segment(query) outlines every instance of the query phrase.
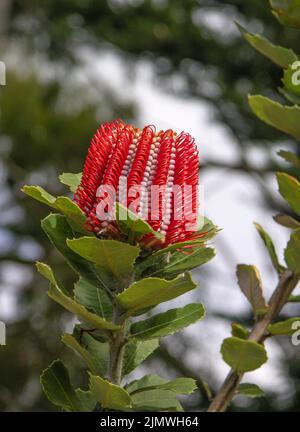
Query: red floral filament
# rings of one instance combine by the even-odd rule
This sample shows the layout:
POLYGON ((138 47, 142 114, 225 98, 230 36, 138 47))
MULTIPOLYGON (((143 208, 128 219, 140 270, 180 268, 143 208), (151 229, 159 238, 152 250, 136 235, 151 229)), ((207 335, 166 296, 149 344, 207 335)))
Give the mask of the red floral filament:
MULTIPOLYGON (((88 217, 89 228, 96 233, 105 232, 115 236, 118 232, 118 228, 113 220, 105 221, 98 217, 97 210, 101 204, 106 212, 112 199, 108 193, 99 192, 103 186, 116 191, 116 199, 119 200, 118 193, 121 178, 127 180, 127 206, 131 209, 131 205, 137 205, 134 211, 146 219, 153 229, 163 234, 166 239, 158 246, 164 246, 169 244, 198 238, 199 234, 195 233, 196 229, 198 204, 198 152, 194 140, 190 135, 182 132, 179 136, 171 130, 156 132, 154 126, 146 126, 141 130, 118 120, 102 125, 95 134, 91 142, 85 163, 81 182, 75 194, 75 200, 88 217), (154 201, 151 192, 155 186, 159 191, 154 201)), ((141 240, 145 244, 153 244, 153 235, 148 235, 141 240)))

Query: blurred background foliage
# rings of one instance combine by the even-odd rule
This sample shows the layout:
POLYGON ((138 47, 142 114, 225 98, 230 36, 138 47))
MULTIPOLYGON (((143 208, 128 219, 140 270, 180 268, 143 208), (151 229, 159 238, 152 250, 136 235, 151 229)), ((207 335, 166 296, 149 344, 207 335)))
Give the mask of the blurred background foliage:
MULTIPOLYGON (((77 0, 0 0, 0 58, 8 65, 7 86, 0 88, 0 193, 1 203, 0 226, 0 300, 4 301, 9 290, 10 313, 0 318, 6 321, 9 345, 0 348, 0 410, 53 410, 41 392, 38 375, 54 358, 61 357, 73 367, 73 378, 78 384, 85 378, 78 374, 81 362, 74 362, 72 353, 62 346, 58 335, 70 325, 70 316, 46 297, 46 285, 37 274, 32 263, 38 258, 60 267, 60 276, 67 280, 73 277, 53 250, 40 229, 40 219, 48 213, 42 206, 22 196, 19 188, 25 183, 39 184, 55 194, 64 192, 56 177, 61 172, 77 172, 81 170, 89 141, 98 124, 117 117, 134 122, 139 112, 134 100, 121 87, 117 93, 104 82, 89 77, 82 52, 90 51, 100 57, 102 53, 112 52, 122 60, 122 65, 129 78, 134 75, 137 62, 142 60, 152 65, 155 84, 164 92, 182 96, 190 100, 205 101, 212 109, 216 120, 226 127, 229 135, 238 145, 233 163, 211 159, 203 161, 202 170, 217 168, 243 172, 255 179, 265 199, 263 205, 279 210, 282 205, 264 181, 279 166, 271 151, 285 140, 292 148, 295 144, 282 134, 260 122, 248 109, 246 94, 262 92, 278 100, 275 90, 281 80, 280 71, 251 48, 232 27, 234 19, 252 31, 262 32, 275 43, 297 49, 299 38, 297 31, 281 27, 271 14, 266 1, 252 0, 219 1, 215 0, 111 0, 107 1, 77 0), (263 166, 256 166, 249 156, 254 146, 263 146, 268 152, 263 166)), ((172 336, 172 343, 164 344, 156 356, 148 362, 150 367, 168 374, 194 376, 202 389, 200 368, 191 366, 188 360, 193 344, 193 334, 172 336)), ((289 341, 278 340, 285 352, 284 373, 293 387, 281 409, 273 395, 241 405, 232 405, 233 410, 300 410, 300 361, 289 341)), ((186 410, 202 410, 208 405, 202 390, 186 401, 186 410)), ((217 384, 209 369, 206 363, 205 377, 215 392, 217 384)), ((205 275, 208 286, 214 282, 211 270, 205 275)), ((236 317, 221 316, 229 321, 236 317)), ((244 315, 244 323, 248 323, 249 317, 244 315)))

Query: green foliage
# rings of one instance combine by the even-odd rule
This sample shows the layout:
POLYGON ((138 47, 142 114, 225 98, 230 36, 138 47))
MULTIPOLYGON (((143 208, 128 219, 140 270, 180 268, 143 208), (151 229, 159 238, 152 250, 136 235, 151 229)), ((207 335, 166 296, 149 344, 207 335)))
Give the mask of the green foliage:
POLYGON ((128 278, 131 274, 133 270, 133 266, 136 259, 139 254, 140 250, 139 246, 134 246, 114 240, 104 240, 93 237, 82 237, 75 239, 68 239, 67 244, 70 248, 72 250, 83 258, 92 262, 102 270, 114 276, 115 278, 120 279, 128 278))
POLYGON ((231 328, 232 328, 231 332, 232 336, 242 339, 247 339, 249 335, 249 332, 243 325, 235 323, 232 323, 231 328))
POLYGON ((277 173, 277 179, 279 187, 280 192, 283 197, 297 214, 300 215, 300 183, 293 177, 285 173, 277 173))
POLYGON ((238 386, 237 391, 236 390, 237 395, 241 395, 246 396, 250 398, 257 398, 264 397, 265 395, 264 391, 258 386, 256 384, 248 383, 243 383, 238 386))
POLYGON ((288 268, 298 275, 300 274, 300 229, 296 229, 291 235, 291 236, 284 253, 286 262, 288 266, 288 268))
POLYGON ((283 214, 279 214, 274 216, 274 220, 279 224, 287 228, 294 229, 300 228, 300 222, 299 222, 294 218, 291 216, 283 214))
POLYGON ((292 336, 296 329, 294 326, 294 323, 299 323, 300 326, 300 317, 295 317, 289 319, 272 324, 268 325, 268 330, 271 335, 287 335, 292 336))
POLYGON ((246 31, 241 25, 237 24, 240 31, 243 37, 247 40, 249 44, 262 54, 268 58, 282 68, 286 68, 292 63, 298 59, 297 55, 290 49, 279 46, 274 45, 268 40, 262 36, 258 34, 254 34, 246 31))
POLYGON ((37 267, 38 271, 46 278, 50 281, 50 288, 48 292, 49 297, 58 303, 66 309, 89 323, 93 326, 99 329, 108 330, 113 330, 115 331, 120 329, 120 326, 106 320, 100 317, 93 313, 89 312, 86 308, 64 293, 63 289, 58 284, 50 267, 44 263, 38 262, 37 267))
POLYGON ((163 240, 164 236, 158 232, 152 229, 152 228, 146 221, 139 217, 134 213, 119 203, 116 203, 116 219, 119 227, 122 233, 126 235, 129 240, 133 242, 148 234, 152 234, 156 238, 163 240))
POLYGON ((121 293, 117 295, 117 301, 122 308, 127 311, 127 315, 131 315, 139 310, 143 310, 148 307, 157 305, 158 304, 173 299, 195 288, 196 286, 188 272, 187 274, 181 275, 171 280, 167 280, 156 278, 151 278, 143 279, 134 283, 121 293))
POLYGON ((59 176, 59 178, 60 182, 68 186, 71 192, 74 193, 75 193, 81 181, 82 175, 82 173, 64 173, 59 176))
POLYGON ((174 309, 161 313, 145 320, 135 323, 131 326, 130 333, 132 336, 138 339, 148 339, 157 338, 169 335, 184 328, 185 327, 205 317, 205 310, 202 304, 190 304, 182 308, 174 309))
POLYGON ((272 263, 277 272, 280 273, 284 270, 284 268, 279 262, 275 248, 275 247, 271 238, 262 227, 260 224, 256 223, 255 222, 255 226, 258 232, 266 247, 270 257, 272 263))
POLYGON ((261 278, 258 269, 254 266, 241 264, 237 266, 237 276, 239 285, 241 290, 244 294, 250 303, 254 312, 255 316, 260 315, 266 311, 267 306, 264 298, 261 278))
POLYGON ((29 196, 59 211, 65 215, 72 228, 77 232, 84 234, 88 234, 85 227, 86 221, 86 217, 82 211, 70 198, 63 196, 56 198, 47 192, 42 188, 38 186, 24 186, 21 190, 29 196))
POLYGON ((270 4, 272 8, 274 14, 281 24, 295 28, 300 28, 300 0, 270 0, 270 4))
POLYGON ((286 106, 272 100, 266 97, 259 95, 253 95, 249 97, 249 104, 252 110, 256 116, 266 123, 292 136, 299 141, 300 137, 300 124, 299 120, 300 114, 300 109, 297 105, 293 106, 286 106))
POLYGON ((127 375, 130 373, 145 360, 159 347, 159 339, 154 339, 142 341, 132 338, 126 345, 125 350, 122 371, 123 376, 127 375))
POLYGON ((108 381, 98 376, 90 375, 90 391, 92 395, 101 405, 105 409, 111 409, 121 411, 126 411, 132 407, 132 401, 130 396, 126 390, 121 387, 111 383, 108 381))
POLYGON ((71 385, 69 375, 67 370, 63 364, 60 360, 54 360, 51 364, 41 375, 41 382, 44 391, 49 400, 54 404, 66 411, 80 411, 80 402, 78 397, 75 391, 71 385))
POLYGON ((245 372, 252 371, 261 367, 267 360, 267 354, 263 346, 253 341, 248 340, 244 340, 236 337, 231 337, 224 340, 221 348, 221 352, 224 360, 232 369, 238 372, 245 372))

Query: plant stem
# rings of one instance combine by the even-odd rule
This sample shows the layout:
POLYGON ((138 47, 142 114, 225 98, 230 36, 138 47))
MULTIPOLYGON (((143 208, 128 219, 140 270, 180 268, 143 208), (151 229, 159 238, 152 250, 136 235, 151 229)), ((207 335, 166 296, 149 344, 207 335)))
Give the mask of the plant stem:
MULTIPOLYGON (((286 270, 280 275, 278 284, 269 301, 269 305, 268 310, 264 316, 256 323, 248 338, 250 340, 259 343, 263 343, 268 336, 267 326, 277 317, 283 307, 300 279, 289 270, 286 270)), ((243 377, 244 373, 238 373, 231 369, 222 386, 210 405, 207 412, 225 412, 236 392, 236 390, 243 377)))
POLYGON ((114 324, 122 324, 122 328, 119 332, 112 333, 110 341, 110 351, 109 374, 109 378, 112 383, 117 385, 121 385, 122 375, 123 361, 125 348, 126 328, 126 321, 121 321, 121 312, 117 304, 114 308, 114 324))

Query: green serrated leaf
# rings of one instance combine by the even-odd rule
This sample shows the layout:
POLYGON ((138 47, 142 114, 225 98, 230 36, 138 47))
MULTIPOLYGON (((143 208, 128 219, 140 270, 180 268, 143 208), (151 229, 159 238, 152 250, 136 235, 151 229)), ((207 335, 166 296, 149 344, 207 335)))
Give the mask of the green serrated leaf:
POLYGON ((167 390, 158 389, 152 390, 142 391, 133 395, 132 398, 134 412, 135 411, 183 411, 181 406, 177 400, 174 392, 167 390))
POLYGON ((39 186, 25 186, 21 189, 24 193, 42 203, 47 205, 54 209, 59 211, 65 215, 72 228, 77 232, 89 235, 89 233, 85 227, 87 220, 85 215, 81 209, 69 198, 64 196, 58 197, 57 198, 53 196, 39 186))
POLYGON ((66 333, 64 333, 62 337, 62 342, 67 346, 72 349, 77 353, 85 360, 90 371, 94 374, 100 374, 98 369, 97 364, 95 361, 86 349, 80 345, 80 344, 75 338, 75 337, 70 334, 66 333))
POLYGON ((202 304, 190 304, 182 308, 174 309, 164 312, 142 321, 132 324, 130 331, 132 337, 139 339, 151 339, 166 336, 178 331, 191 324, 192 324, 201 319, 205 316, 205 310, 202 304))
POLYGON ((70 191, 73 193, 75 193, 77 189, 80 184, 82 176, 82 173, 64 173, 58 176, 61 183, 69 187, 70 191))
POLYGON ((250 107, 256 116, 269 125, 274 127, 292 136, 296 139, 300 139, 300 109, 297 105, 293 106, 289 106, 283 105, 268 98, 260 95, 252 95, 248 98, 250 107))
POLYGON ((279 46, 273 44, 268 40, 264 37, 258 34, 254 34, 249 32, 240 25, 238 23, 237 25, 242 35, 249 43, 253 47, 262 54, 279 66, 286 69, 289 65, 298 59, 297 55, 290 49, 279 46))
POLYGON ((161 389, 173 391, 176 394, 191 394, 197 387, 195 380, 191 378, 186 378, 182 377, 169 381, 163 379, 157 375, 146 375, 140 379, 136 380, 132 382, 126 386, 126 390, 132 395, 138 392, 148 390, 157 389, 161 389))
POLYGON ((73 236, 73 232, 65 216, 58 214, 51 214, 41 221, 42 228, 52 243, 56 248, 64 257, 71 268, 77 273, 92 284, 103 289, 109 289, 102 279, 100 274, 96 270, 93 264, 83 259, 69 248, 66 243, 66 239, 73 236))
POLYGON ((120 411, 126 411, 132 407, 132 401, 130 396, 126 390, 121 387, 111 383, 109 381, 105 380, 98 376, 90 375, 90 390, 93 397, 101 404, 102 408, 108 408, 120 411))
POLYGON ((278 259, 274 244, 271 238, 259 223, 254 223, 255 226, 268 251, 271 261, 275 269, 278 273, 281 273, 285 268, 280 263, 278 259))
POLYGON ((112 330, 116 331, 120 329, 120 326, 116 325, 111 322, 107 321, 93 313, 89 312, 85 307, 78 303, 73 299, 65 294, 60 287, 56 280, 52 270, 48 265, 44 263, 38 262, 37 267, 38 271, 46 278, 50 281, 50 288, 48 292, 49 297, 58 303, 70 312, 76 315, 89 323, 96 328, 106 330, 112 330))
POLYGON ((94 409, 97 402, 93 396, 90 391, 84 391, 81 389, 76 389, 75 391, 78 398, 80 402, 80 407, 81 407, 80 411, 83 412, 92 412, 94 409))
POLYGON ((80 411, 80 402, 77 395, 76 395, 75 391, 71 385, 69 375, 67 370, 63 363, 59 360, 54 360, 48 368, 44 370, 40 378, 43 390, 49 400, 55 405, 61 408, 66 411, 71 411, 75 412, 80 411))
POLYGON ((300 229, 296 229, 291 235, 290 239, 284 252, 285 260, 287 264, 288 268, 296 274, 300 274, 300 229))
POLYGON ((260 368, 267 360, 267 354, 263 346, 253 341, 245 340, 235 337, 231 337, 224 340, 221 348, 221 352, 224 360, 232 369, 238 372, 246 372, 254 370, 260 368))
POLYGON ((288 215, 282 214, 278 214, 273 217, 276 222, 281 225, 287 228, 294 229, 300 228, 300 222, 288 215))
POLYGON ((102 240, 95 237, 82 237, 75 239, 68 239, 67 243, 71 250, 86 259, 92 262, 100 268, 111 274, 118 279, 127 278, 132 272, 134 263, 140 252, 140 248, 138 246, 134 246, 114 240, 102 240))
POLYGON ((131 339, 126 345, 125 350, 123 362, 123 366, 122 375, 124 376, 130 373, 145 360, 159 347, 159 340, 155 339, 143 341, 139 341, 135 339, 131 339))
POLYGON ((237 273, 236 271, 239 286, 241 290, 248 300, 252 307, 255 317, 266 311, 267 307, 264 297, 263 292, 262 283, 259 271, 254 265, 250 265, 241 264, 237 266, 237 273))
POLYGON ((249 331, 243 326, 240 324, 236 323, 232 323, 231 328, 232 328, 231 332, 232 336, 242 339, 247 339, 249 335, 249 331))
POLYGON ((143 279, 130 285, 127 289, 117 296, 117 301, 125 311, 126 310, 128 315, 132 315, 135 311, 144 309, 150 306, 154 306, 158 304, 175 298, 193 289, 197 286, 193 281, 189 273, 177 277, 171 280, 167 280, 156 278, 151 278, 143 279))
POLYGON ((137 279, 144 277, 154 277, 152 276, 163 278, 173 278, 180 274, 200 266, 211 260, 215 255, 215 249, 206 247, 201 244, 193 244, 193 247, 188 249, 188 254, 185 254, 184 249, 170 253, 157 255, 155 254, 151 256, 140 264, 136 269, 136 275, 137 279))
POLYGON ((281 173, 277 173, 277 179, 280 193, 282 196, 288 203, 295 212, 300 216, 300 185, 299 181, 295 178, 285 173, 279 172, 281 173))
POLYGON ((112 304, 109 298, 107 293, 103 290, 96 287, 83 278, 80 278, 74 286, 74 297, 76 301, 84 306, 88 309, 91 310, 101 317, 107 319, 105 320, 111 321, 113 317, 113 309, 112 304))
POLYGON ((78 341, 73 335, 66 333, 62 336, 62 342, 67 346, 72 349, 80 355, 85 361, 91 373, 96 375, 105 376, 107 372, 109 359, 109 346, 108 342, 100 342, 94 339, 92 336, 85 332, 84 331, 78 341))
POLYGON ((265 395, 264 391, 258 386, 256 384, 248 383, 242 383, 237 387, 236 394, 246 396, 252 398, 264 397, 265 395))

